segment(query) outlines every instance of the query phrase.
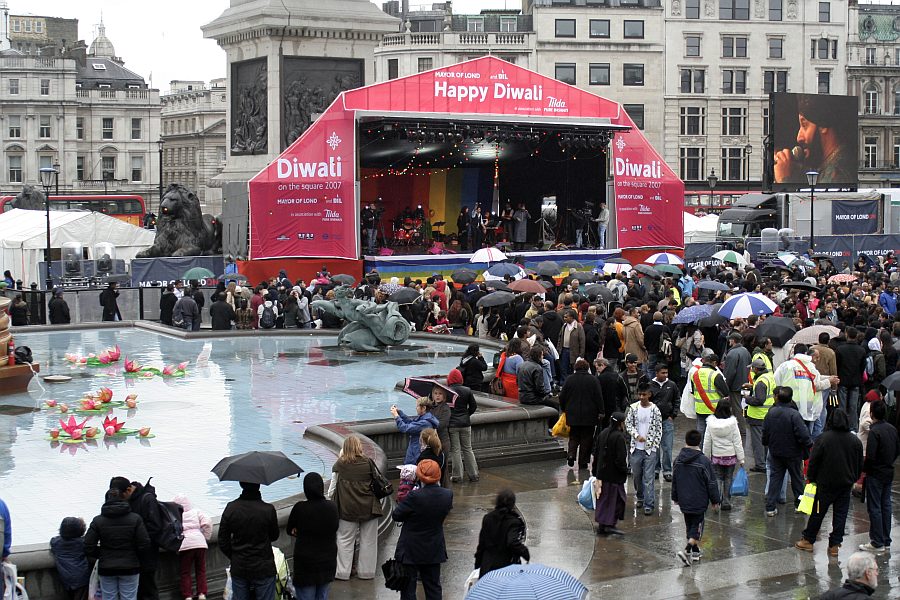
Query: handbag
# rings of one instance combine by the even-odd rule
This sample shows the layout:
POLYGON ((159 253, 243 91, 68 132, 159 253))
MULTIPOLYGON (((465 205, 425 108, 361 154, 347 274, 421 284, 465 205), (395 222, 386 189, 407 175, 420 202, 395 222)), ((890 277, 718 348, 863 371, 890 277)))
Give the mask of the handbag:
POLYGON ((507 358, 504 353, 495 371, 495 375, 492 379, 489 385, 489 390, 492 395, 505 396, 505 391, 501 375, 507 358))
POLYGON ((371 477, 370 485, 370 489, 375 497, 380 500, 392 494, 393 492, 393 487, 391 482, 383 476, 379 469, 375 466, 373 461, 369 460, 371 477))
POLYGON ((734 477, 730 492, 732 496, 749 496, 749 482, 747 474, 744 468, 740 467, 734 477))
POLYGON ((551 430, 551 436, 556 437, 568 438, 570 434, 570 428, 567 424, 566 417, 566 413, 562 412, 559 417, 558 420, 551 430))
POLYGON ((404 591, 409 585, 410 577, 405 566, 394 558, 391 558, 384 562, 381 568, 385 579, 385 587, 395 591, 404 591))
POLYGON ((812 514, 814 507, 817 488, 816 483, 807 483, 800 500, 797 510, 805 514, 810 515, 812 514))

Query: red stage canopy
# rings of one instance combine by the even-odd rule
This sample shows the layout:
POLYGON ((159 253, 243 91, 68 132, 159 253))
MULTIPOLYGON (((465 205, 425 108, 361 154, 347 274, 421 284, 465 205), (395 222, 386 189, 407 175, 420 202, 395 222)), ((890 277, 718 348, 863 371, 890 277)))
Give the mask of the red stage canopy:
POLYGON ((250 259, 290 257, 359 258, 359 214, 356 166, 356 118, 360 115, 447 119, 483 116, 494 118, 534 119, 535 126, 550 121, 564 125, 625 126, 632 129, 616 132, 610 147, 618 242, 619 247, 683 246, 683 183, 671 170, 636 127, 620 104, 496 58, 489 56, 341 93, 315 123, 292 145, 250 181, 250 259))

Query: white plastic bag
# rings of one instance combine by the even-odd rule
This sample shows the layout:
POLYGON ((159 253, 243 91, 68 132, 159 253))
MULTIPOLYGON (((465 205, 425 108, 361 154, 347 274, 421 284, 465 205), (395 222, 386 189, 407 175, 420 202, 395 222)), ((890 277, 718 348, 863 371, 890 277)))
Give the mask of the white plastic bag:
POLYGON ((99 561, 95 562, 95 563, 90 576, 88 594, 88 600, 101 600, 102 598, 99 576, 99 561))
POLYGON ((17 600, 16 594, 17 576, 17 569, 15 565, 10 562, 3 561, 0 565, 2 565, 2 574, 4 585, 2 600, 17 600))
POLYGON ((480 569, 474 569, 465 581, 464 591, 467 595, 477 582, 480 576, 480 569))
POLYGON ((594 493, 594 482, 597 480, 592 475, 589 479, 584 481, 582 488, 577 497, 578 501, 582 508, 588 511, 594 511, 596 508, 596 497, 594 493))
POLYGON ((226 580, 225 587, 223 591, 223 600, 232 600, 233 598, 232 581, 230 573, 230 567, 226 567, 226 580))

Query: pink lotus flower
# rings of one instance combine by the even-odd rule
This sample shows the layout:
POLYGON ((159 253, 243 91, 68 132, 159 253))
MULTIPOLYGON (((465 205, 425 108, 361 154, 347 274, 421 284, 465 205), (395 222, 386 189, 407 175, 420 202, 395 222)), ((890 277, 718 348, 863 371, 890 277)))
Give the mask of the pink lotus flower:
POLYGON ((73 440, 77 440, 81 439, 83 434, 83 430, 81 429, 74 429, 70 434, 70 435, 73 440))
POLYGON ((66 403, 63 403, 59 404, 59 409, 61 413, 67 413, 68 409, 68 405, 66 403))
POLYGON ((162 375, 166 376, 170 376, 174 374, 175 370, 175 366, 173 365, 165 365, 162 371, 162 375))
POLYGON ((108 435, 112 435, 119 432, 122 428, 126 422, 118 422, 116 417, 111 418, 107 416, 103 422, 104 429, 108 435), (113 429, 113 434, 109 433, 111 426, 113 429))
POLYGON ((149 435, 150 431, 150 427, 141 427, 139 431, 139 435, 142 437, 146 437, 149 435))
POLYGON ((89 419, 85 419, 80 423, 77 422, 74 416, 69 416, 68 422, 61 419, 59 421, 62 430, 71 435, 72 435, 73 431, 79 430, 79 431, 83 429, 88 420, 89 419))
POLYGON ((107 403, 111 401, 113 396, 113 391, 107 387, 102 387, 98 392, 99 400, 103 403, 107 403))
POLYGON ((101 352, 97 357, 97 360, 102 364, 110 364, 110 362, 112 362, 109 354, 108 351, 103 351, 105 352, 101 352))
POLYGON ((80 358, 78 355, 71 353, 66 353, 64 356, 66 361, 71 362, 78 362, 80 358))
POLYGON ((85 430, 85 434, 87 438, 94 438, 98 432, 98 429, 95 427, 90 427, 85 430))
POLYGON ((186 362, 179 363, 177 366, 177 370, 181 371, 185 370, 189 363, 189 361, 184 361, 186 362))
POLYGON ((96 410, 97 406, 96 402, 90 398, 84 398, 80 400, 81 406, 83 410, 96 410))
POLYGON ((130 360, 126 358, 124 364, 125 371, 128 373, 136 373, 141 371, 142 365, 133 360, 130 360))
POLYGON ((121 355, 121 349, 117 344, 114 348, 106 350, 111 360, 115 362, 119 360, 121 355))
POLYGON ((93 353, 89 353, 87 357, 88 358, 96 358, 96 355, 93 353))
POLYGON ((129 394, 126 398, 125 402, 127 407, 131 409, 135 408, 137 403, 136 401, 137 397, 137 394, 129 394))
POLYGON ((115 427, 111 425, 106 427, 105 428, 105 432, 107 436, 111 436, 115 435, 116 431, 115 427))
POLYGON ((44 402, 47 406, 52 408, 53 407, 57 406, 57 401, 53 399, 51 399, 44 402))
POLYGON ((83 365, 87 363, 87 357, 79 357, 78 359, 78 363, 83 365))
POLYGON ((60 431, 58 428, 52 428, 49 433, 50 433, 51 438, 55 440, 58 439, 60 431))

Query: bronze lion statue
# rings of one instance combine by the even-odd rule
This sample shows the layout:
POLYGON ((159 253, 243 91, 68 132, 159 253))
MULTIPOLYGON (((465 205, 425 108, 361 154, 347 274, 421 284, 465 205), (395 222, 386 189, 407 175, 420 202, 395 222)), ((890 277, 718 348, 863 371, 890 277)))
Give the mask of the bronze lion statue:
POLYGON ((219 243, 216 228, 216 220, 209 216, 202 214, 199 201, 194 193, 181 184, 172 183, 168 186, 162 200, 156 226, 156 235, 154 243, 150 248, 140 252, 135 256, 142 258, 211 255, 218 251, 219 243))

